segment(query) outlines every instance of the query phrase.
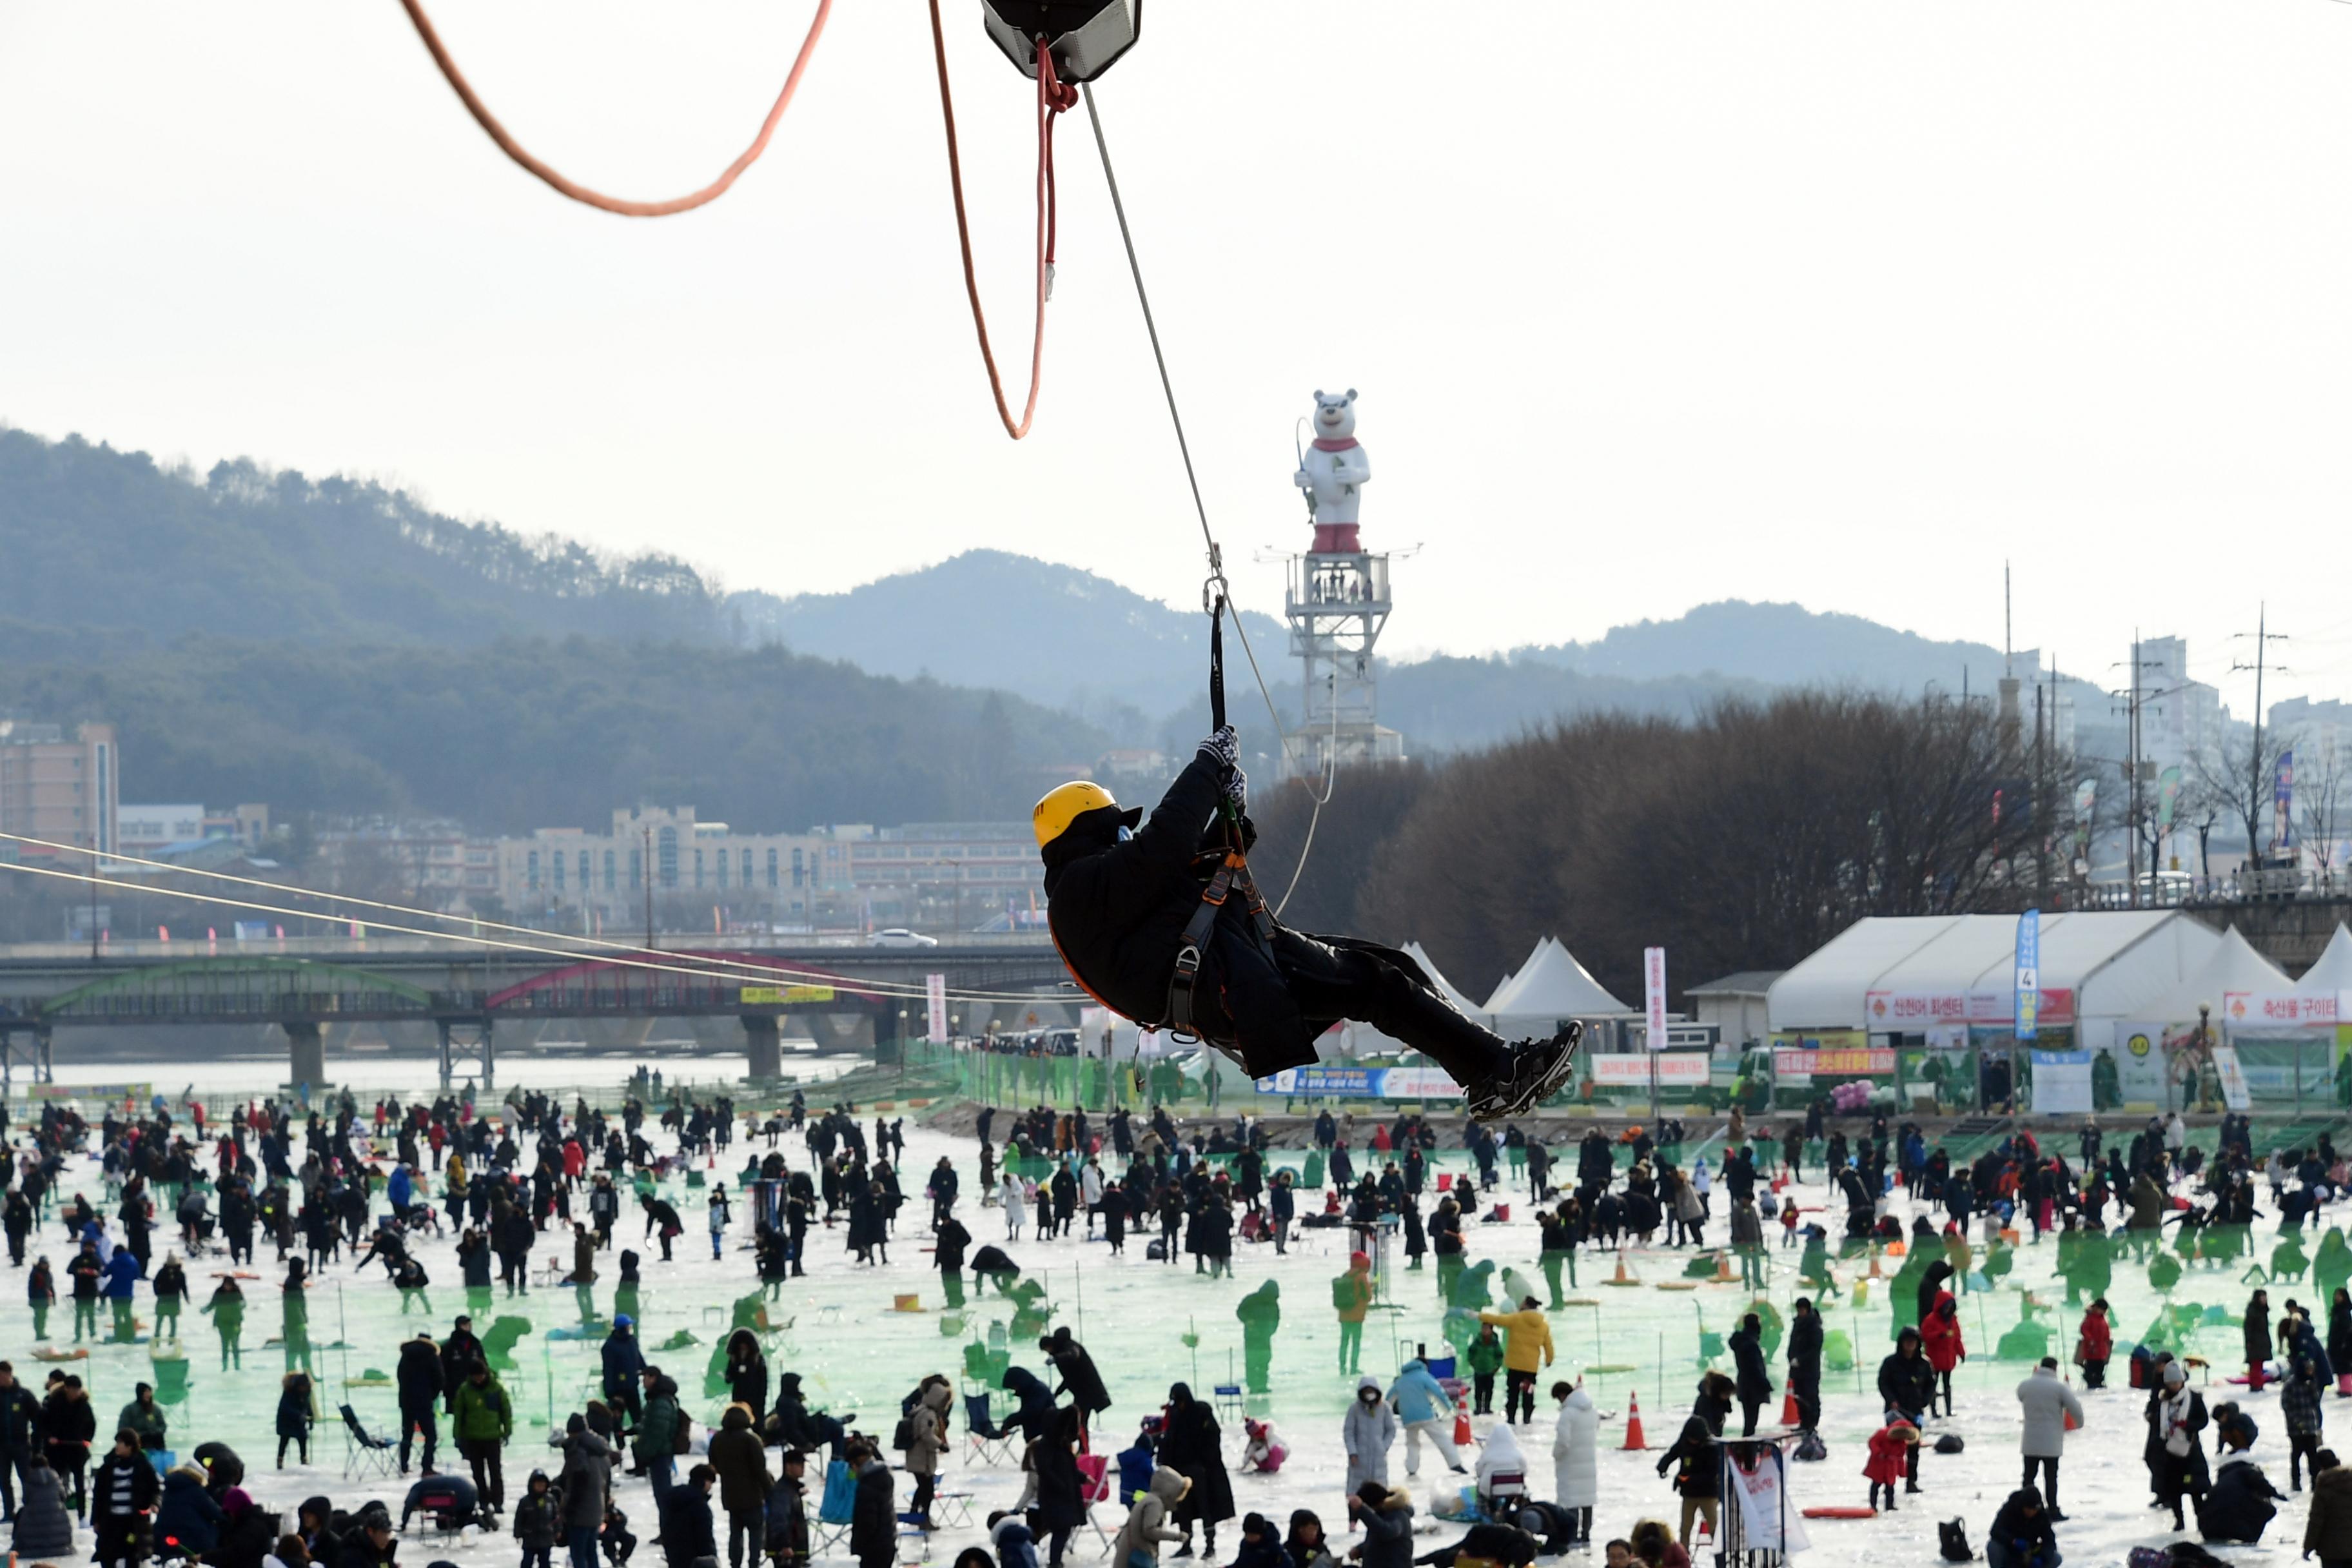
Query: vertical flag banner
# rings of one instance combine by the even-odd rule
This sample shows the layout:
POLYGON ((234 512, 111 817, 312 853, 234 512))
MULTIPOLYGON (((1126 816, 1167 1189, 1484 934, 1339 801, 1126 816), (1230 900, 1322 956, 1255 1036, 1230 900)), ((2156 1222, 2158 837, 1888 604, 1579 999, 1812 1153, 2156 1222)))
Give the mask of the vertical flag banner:
POLYGON ((2020 1041, 2037 1038, 2040 999, 2039 974, 2039 910, 2028 910, 2019 917, 2015 947, 2014 994, 2014 1035, 2020 1041))
POLYGON ((2290 750, 2281 752, 2276 767, 2274 792, 2274 847, 2283 850, 2293 848, 2294 752, 2290 750))
POLYGON ((1662 946, 1644 949, 1644 987, 1648 1047, 1653 1050, 1663 1050, 1667 1043, 1667 1026, 1665 951, 1662 946))
POLYGON ((950 1022, 947 1007, 946 977, 941 972, 926 974, 928 1024, 927 1039, 929 1044, 940 1045, 948 1044, 950 1022))

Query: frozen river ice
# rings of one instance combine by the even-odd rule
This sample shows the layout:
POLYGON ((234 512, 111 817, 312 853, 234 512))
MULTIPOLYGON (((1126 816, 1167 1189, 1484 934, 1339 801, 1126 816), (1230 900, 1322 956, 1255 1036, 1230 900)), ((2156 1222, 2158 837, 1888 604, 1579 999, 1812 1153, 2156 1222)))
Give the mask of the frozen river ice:
MULTIPOLYGON (((845 1252, 840 1227, 809 1234, 809 1278, 791 1281, 769 1310, 771 1372, 800 1372, 814 1404, 862 1415, 861 1426, 887 1440, 898 1399, 931 1371, 961 1382, 963 1344, 1011 1319, 1010 1306, 975 1290, 966 1314, 944 1314, 919 1188, 940 1155, 958 1165, 966 1195, 957 1209, 979 1243, 997 1243, 1046 1289, 1055 1317, 1091 1349, 1115 1399, 1097 1442, 1121 1447, 1180 1379, 1201 1392, 1242 1380, 1236 1303, 1267 1278, 1279 1282, 1284 1309, 1269 1394, 1247 1401, 1250 1414, 1269 1416, 1294 1452, 1278 1477, 1234 1476, 1238 1507, 1279 1518, 1300 1507, 1344 1519, 1339 1422, 1355 1380, 1339 1374, 1328 1281, 1347 1265, 1346 1230, 1299 1230, 1286 1258, 1265 1245, 1237 1244, 1234 1277, 1220 1280, 1148 1260, 1141 1235, 1116 1257, 1101 1240, 1006 1241, 1001 1214, 977 1205, 975 1142, 919 1128, 909 1119, 904 1182, 910 1194, 885 1267, 858 1268, 845 1252)), ((1572 1305, 1551 1317, 1561 1377, 1581 1373, 1604 1413, 1596 1540, 1625 1533, 1640 1517, 1675 1518, 1675 1502, 1654 1466, 1690 1407, 1703 1331, 1727 1334, 1750 1297, 1737 1284, 1675 1289, 1689 1253, 1628 1252, 1637 1286, 1609 1287, 1614 1257, 1580 1252, 1572 1305), (1625 1411, 1637 1393, 1652 1451, 1622 1452, 1625 1411)), ((2030 1294, 2046 1305, 2053 1351, 2064 1361, 2076 1327, 2048 1243, 2018 1248, 2016 1268, 1996 1289, 1963 1300, 1969 1359, 1957 1375, 1958 1416, 1930 1425, 1965 1438, 1962 1455, 1922 1457, 1923 1495, 1874 1521, 1814 1521, 1805 1561, 1820 1564, 1933 1561, 1937 1520, 1965 1517, 1976 1543, 2019 1474, 2017 1385, 2028 1363, 1992 1357, 2030 1294)), ((312 1467, 268 1469, 278 1378, 276 1268, 265 1245, 247 1320, 244 1372, 223 1373, 205 1320, 188 1317, 189 1394, 170 1411, 174 1448, 222 1437, 246 1456, 257 1500, 284 1510, 311 1493, 397 1504, 404 1485, 344 1483, 342 1438, 330 1419, 319 1426, 312 1467)), ((2124 1355, 2162 1305, 2144 1269, 2119 1256, 2113 1288, 2117 1353, 2109 1389, 2085 1394, 2089 1422, 2067 1440, 2060 1542, 2073 1563, 2121 1563, 2130 1545, 2171 1540, 2147 1505, 2139 1394, 2124 1387, 2124 1355)), ((682 1388, 701 1432, 715 1424, 724 1399, 705 1396, 704 1368, 738 1299, 755 1289, 749 1216, 740 1205, 725 1257, 713 1260, 702 1229, 703 1190, 669 1184, 688 1229, 667 1265, 625 1212, 617 1239, 645 1253, 642 1340, 682 1388)), ((438 1335, 465 1304, 449 1235, 418 1249, 433 1281, 430 1317, 404 1315, 382 1271, 332 1266, 313 1293, 310 1318, 324 1392, 349 1399, 372 1430, 396 1430, 394 1394, 369 1375, 392 1372, 398 1341, 428 1324, 438 1335)), ((508 1382, 520 1425, 507 1464, 510 1493, 538 1460, 548 1432, 594 1392, 601 1322, 583 1327, 572 1289, 542 1288, 497 1300, 490 1316, 524 1321, 508 1382)), ((1863 1439, 1880 1421, 1874 1373, 1891 1335, 1884 1285, 1854 1301, 1855 1265, 1839 1268, 1849 1294, 1826 1306, 1827 1325, 1858 1348, 1852 1370, 1824 1373, 1825 1462, 1791 1468, 1797 1505, 1862 1503, 1863 1439)), ((1443 1353, 1434 1269, 1405 1271, 1399 1255, 1364 1344, 1364 1369, 1389 1376, 1421 1341, 1443 1353)), ((971 1526, 940 1530, 928 1549, 942 1563, 982 1538, 981 1517, 1021 1490, 1014 1467, 950 1461, 942 1487, 972 1494, 971 1526)), ((101 1429, 149 1370, 149 1345, 96 1344, 78 1369, 91 1382, 101 1429)), ((1537 1235, 1521 1183, 1507 1223, 1467 1226, 1470 1255, 1537 1276, 1537 1235)), ((2226 1270, 2191 1267, 2172 1297, 2240 1310, 2242 1262, 2226 1270)), ((2246 1398, 2263 1430, 2253 1453, 2284 1489, 2286 1444, 2274 1391, 2246 1398)), ((511 1562, 511 1542, 409 1542, 406 1561, 448 1558, 464 1568, 511 1562)), ((2284 1506, 2263 1547, 2222 1549, 2249 1562, 2287 1561, 2300 1549, 2304 1499, 2284 1506)), ((0 1335, 21 1370, 33 1359, 21 1288, 0 1294, 0 1335)), ((1549 1496, 1550 1402, 1542 1400, 1536 1430, 1521 1433, 1537 1495, 1549 1496)), ((2206 1327, 2189 1347, 2222 1374, 2236 1369, 2238 1329, 2206 1327)), ((654 1511, 645 1481, 624 1480, 620 1499, 651 1563, 654 1511)), ((1775 1247, 1767 1299, 1789 1316, 1798 1253, 1775 1247)), ((736 1191, 749 1149, 740 1135, 707 1178, 736 1191)), ((94 1160, 68 1171, 60 1190, 100 1194, 94 1160)), ((189 1264, 197 1304, 210 1295, 217 1257, 189 1264)), ((60 1268, 70 1248, 54 1223, 37 1240, 60 1268)), ((2316 1291, 2290 1283, 2272 1289, 2273 1310, 2316 1291)), ((1817 1173, 1793 1192, 1809 1209, 1826 1193, 1817 1173)), ((599 1315, 611 1311, 612 1265, 593 1292, 599 1315)), ((1240 1420, 1225 1420, 1228 1459, 1238 1470, 1240 1420)), ((2352 1436, 2352 1403, 2328 1399, 2327 1409, 2352 1436)), ((1426 1466, 1415 1491, 1425 1516, 1436 1471, 1426 1466)), ((2255 1257, 2268 1260, 2274 1221, 2259 1224, 2255 1257)), ((1015 1345, 1015 1362, 1046 1371, 1034 1346, 1015 1345)), ((1076 1558, 1094 1561, 1103 1549, 1082 1531, 1076 1558)), ((1911 1210, 1898 1188, 1889 1209, 1907 1226, 1911 1210)), ((796 1168, 807 1158, 796 1137, 783 1144, 796 1168)), ((551 1235, 536 1258, 570 1255, 551 1235)), ((1121 1510, 1104 1504, 1097 1516, 1114 1530, 1121 1510)), ((1229 1557, 1238 1531, 1220 1534, 1220 1557, 1229 1557)), ((59 1310, 50 1328, 70 1333, 70 1311, 59 1310)), ((1467 1169, 1457 1151, 1435 1168, 1467 1169)), ((2231 1396, 2217 1376, 2209 1402, 2231 1396)))

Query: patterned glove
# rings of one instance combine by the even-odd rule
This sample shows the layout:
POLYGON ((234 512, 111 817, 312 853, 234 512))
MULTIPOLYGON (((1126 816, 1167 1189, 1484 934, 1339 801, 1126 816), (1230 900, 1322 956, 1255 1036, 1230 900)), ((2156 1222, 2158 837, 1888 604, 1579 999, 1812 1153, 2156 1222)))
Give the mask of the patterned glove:
POLYGON ((1213 763, 1223 772, 1230 773, 1238 767, 1238 746, 1236 731, 1230 724, 1218 729, 1200 743, 1197 755, 1213 763))
POLYGON ((1236 816, 1246 812, 1246 792, 1247 781, 1245 773, 1236 765, 1229 771, 1223 784, 1223 793, 1236 816))

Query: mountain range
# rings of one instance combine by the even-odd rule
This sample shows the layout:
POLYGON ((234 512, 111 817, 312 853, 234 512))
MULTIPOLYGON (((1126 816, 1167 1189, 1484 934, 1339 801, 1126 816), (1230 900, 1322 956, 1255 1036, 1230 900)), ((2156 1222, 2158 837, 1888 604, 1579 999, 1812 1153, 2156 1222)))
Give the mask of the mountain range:
MULTIPOLYGON (((726 592, 688 563, 661 554, 617 559, 572 541, 451 519, 380 484, 223 461, 202 474, 74 437, 55 442, 0 426, 0 555, 14 590, 0 605, 0 713, 60 721, 109 717, 123 726, 127 794, 137 799, 264 799, 291 813, 444 812, 487 830, 584 822, 638 797, 680 800, 748 826, 793 829, 820 821, 1019 816, 1043 780, 1090 766, 1113 746, 1186 744, 1206 721, 1202 618, 1071 566, 984 549, 833 595, 726 592)), ((1935 642, 1856 616, 1729 600, 1571 643, 1383 666, 1381 712, 1423 755, 1483 746, 1563 716, 1606 710, 1684 719, 1717 700, 1801 684, 1990 689, 2001 656, 1987 645, 1935 642)), ((1245 622, 1286 716, 1298 706, 1281 624, 1257 614, 1245 622)), ((1235 659, 1235 713, 1258 707, 1235 659)))

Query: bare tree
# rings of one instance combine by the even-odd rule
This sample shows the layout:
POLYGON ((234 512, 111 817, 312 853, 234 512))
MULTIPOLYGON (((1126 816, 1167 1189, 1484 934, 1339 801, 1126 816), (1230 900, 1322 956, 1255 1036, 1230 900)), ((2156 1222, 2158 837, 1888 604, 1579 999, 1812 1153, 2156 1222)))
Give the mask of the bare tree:
POLYGON ((2260 732, 2258 751, 2254 733, 2225 734, 2218 747, 2192 757, 2189 765, 2202 789, 2219 803, 2228 818, 2244 828, 2250 863, 2263 841, 2273 806, 2274 780, 2281 754, 2294 749, 2296 737, 2266 725, 2260 732))
POLYGON ((2300 843, 2323 873, 2336 868, 2339 833, 2343 832, 2347 788, 2352 785, 2345 756, 2332 742, 2315 742, 2296 753, 2294 782, 2294 826, 2300 843))

